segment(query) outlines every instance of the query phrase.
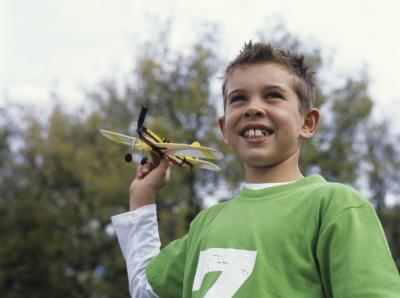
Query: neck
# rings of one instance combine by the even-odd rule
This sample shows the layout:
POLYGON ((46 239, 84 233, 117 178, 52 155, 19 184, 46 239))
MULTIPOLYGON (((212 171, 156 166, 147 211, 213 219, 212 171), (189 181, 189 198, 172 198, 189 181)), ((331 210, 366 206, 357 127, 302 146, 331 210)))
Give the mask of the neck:
POLYGON ((269 166, 264 166, 256 167, 244 165, 246 178, 246 183, 276 183, 283 182, 296 181, 304 177, 300 170, 298 166, 299 153, 298 151, 287 159, 277 164, 269 166))

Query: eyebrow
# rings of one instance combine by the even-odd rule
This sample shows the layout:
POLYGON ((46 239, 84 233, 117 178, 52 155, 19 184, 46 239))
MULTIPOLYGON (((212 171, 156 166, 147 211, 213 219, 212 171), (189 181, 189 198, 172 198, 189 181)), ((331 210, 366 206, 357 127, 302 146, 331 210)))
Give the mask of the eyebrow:
POLYGON ((239 93, 246 92, 246 91, 245 89, 237 88, 239 89, 235 89, 231 91, 227 94, 227 97, 229 97, 233 94, 235 93, 239 93))
MULTIPOLYGON (((285 94, 289 93, 283 88, 279 85, 266 85, 262 87, 263 92, 268 91, 276 90, 285 94)), ((227 97, 229 97, 233 94, 238 93, 242 93, 248 91, 244 88, 236 88, 238 89, 234 89, 227 94, 227 97)))

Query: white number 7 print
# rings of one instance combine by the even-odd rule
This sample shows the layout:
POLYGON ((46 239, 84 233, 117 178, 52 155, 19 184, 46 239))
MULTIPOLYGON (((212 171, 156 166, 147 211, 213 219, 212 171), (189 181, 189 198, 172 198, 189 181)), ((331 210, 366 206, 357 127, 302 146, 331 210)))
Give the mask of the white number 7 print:
POLYGON ((235 293, 252 273, 256 259, 257 251, 220 248, 211 248, 200 252, 197 268, 192 289, 192 291, 197 291, 200 289, 204 276, 209 272, 220 271, 221 273, 215 282, 206 293, 205 298, 209 298, 232 297, 235 293))

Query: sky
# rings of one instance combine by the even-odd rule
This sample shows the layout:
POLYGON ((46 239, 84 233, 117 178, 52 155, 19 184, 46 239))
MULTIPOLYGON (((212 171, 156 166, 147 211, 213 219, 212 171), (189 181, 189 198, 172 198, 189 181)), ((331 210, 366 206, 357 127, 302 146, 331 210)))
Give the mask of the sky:
POLYGON ((290 32, 311 44, 317 43, 327 57, 333 56, 333 68, 325 76, 332 78, 329 82, 335 84, 345 77, 356 76, 367 68, 370 80, 370 94, 375 101, 374 118, 390 119, 394 130, 400 132, 400 84, 398 80, 400 72, 400 1, 396 0, 282 0, 276 1, 254 0, 145 0, 0 0, 0 109, 12 103, 35 106, 36 111, 48 113, 55 102, 50 99, 54 93, 71 112, 86 104, 84 92, 92 90, 104 79, 124 80, 133 68, 135 55, 141 50, 139 46, 143 41, 151 39, 160 24, 169 20, 172 26, 171 43, 173 48, 180 50, 196 41, 205 24, 210 23, 216 24, 221 53, 229 60, 237 54, 245 41, 257 39, 258 32, 277 20, 282 21, 290 32))
POLYGON ((278 19, 284 22, 289 31, 303 39, 318 43, 321 49, 335 58, 331 76, 337 78, 355 75, 367 67, 371 83, 370 90, 372 97, 377 99, 375 113, 377 117, 393 118, 400 125, 400 85, 397 80, 400 72, 400 20, 398 16, 400 1, 392 0, 338 0, 334 1, 304 0, 300 1, 222 0, 183 1, 177 0, 29 0, 0 0, 0 107, 16 102, 24 104, 32 103, 43 109, 49 106, 51 94, 57 94, 71 110, 84 103, 84 92, 93 89, 101 80, 112 78, 123 79, 133 67, 134 56, 141 41, 149 39, 163 21, 170 20, 172 25, 171 44, 177 49, 190 45, 197 37, 206 23, 217 24, 221 50, 229 61, 238 53, 244 42, 257 37, 257 33, 269 23, 278 19))

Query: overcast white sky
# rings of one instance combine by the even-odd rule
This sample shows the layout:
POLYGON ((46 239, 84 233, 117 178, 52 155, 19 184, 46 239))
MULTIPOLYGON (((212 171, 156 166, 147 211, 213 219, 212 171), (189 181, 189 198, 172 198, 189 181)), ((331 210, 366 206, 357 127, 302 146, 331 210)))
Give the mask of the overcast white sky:
POLYGON ((238 53, 244 41, 255 38, 258 31, 272 18, 281 17, 290 31, 294 32, 304 39, 312 38, 319 41, 321 47, 329 52, 334 51, 336 75, 355 73, 367 63, 371 79, 371 93, 378 101, 378 115, 399 118, 400 104, 400 17, 400 0, 341 0, 331 1, 309 0, 296 1, 282 0, 277 1, 253 0, 205 0, 199 1, 157 0, 0 0, 0 107, 9 102, 34 102, 41 106, 47 106, 50 90, 55 90, 73 108, 82 103, 82 85, 89 89, 103 78, 122 77, 132 68, 133 55, 137 41, 144 40, 153 32, 149 19, 158 18, 162 20, 171 19, 173 27, 172 41, 175 46, 187 45, 194 41, 203 23, 212 22, 219 24, 222 49, 229 59, 238 53))

